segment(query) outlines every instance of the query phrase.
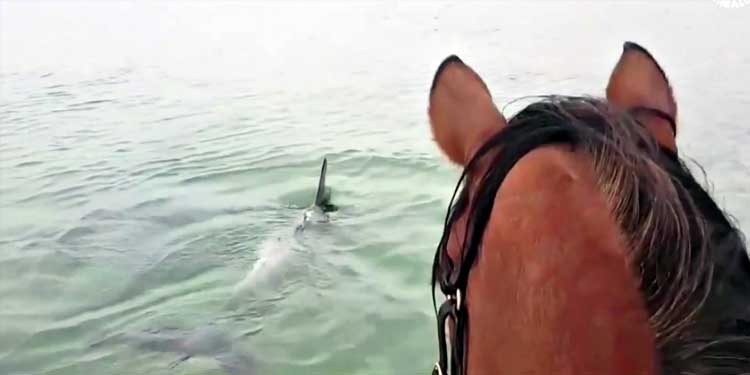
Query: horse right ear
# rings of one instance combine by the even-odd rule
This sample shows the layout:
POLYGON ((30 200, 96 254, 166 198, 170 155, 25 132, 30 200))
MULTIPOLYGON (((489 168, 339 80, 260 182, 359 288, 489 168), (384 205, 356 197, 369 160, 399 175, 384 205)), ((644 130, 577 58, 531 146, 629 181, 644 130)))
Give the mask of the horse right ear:
POLYGON ((610 103, 621 110, 628 111, 633 111, 634 116, 643 124, 662 146, 676 150, 675 138, 677 129, 675 123, 677 112, 677 108, 672 89, 665 73, 650 53, 644 48, 634 42, 626 42, 623 47, 623 52, 611 75, 606 91, 606 97, 610 103))
POLYGON ((491 95, 482 79, 456 56, 452 55, 445 59, 440 65, 435 74, 430 92, 428 113, 433 134, 435 141, 450 160, 460 165, 466 165, 478 148, 490 137, 506 125, 506 120, 494 105, 491 95))

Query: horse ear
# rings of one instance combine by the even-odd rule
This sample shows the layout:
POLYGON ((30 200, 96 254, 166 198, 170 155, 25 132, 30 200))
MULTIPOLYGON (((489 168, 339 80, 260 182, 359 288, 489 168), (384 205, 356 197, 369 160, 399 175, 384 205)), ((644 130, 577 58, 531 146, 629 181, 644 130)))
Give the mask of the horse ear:
POLYGON ((430 91, 429 106, 428 110, 431 127, 435 141, 452 162, 462 165, 466 165, 478 148, 482 145, 484 141, 507 124, 505 119, 493 103, 491 95, 485 84, 479 76, 457 56, 453 55, 445 59, 440 65, 435 74, 430 91))
POLYGON ((677 107, 671 87, 665 73, 657 62, 647 50, 636 43, 626 42, 623 47, 623 51, 619 61, 612 72, 606 91, 607 98, 610 103, 621 110, 633 110, 636 117, 662 145, 676 150, 675 144, 677 107))

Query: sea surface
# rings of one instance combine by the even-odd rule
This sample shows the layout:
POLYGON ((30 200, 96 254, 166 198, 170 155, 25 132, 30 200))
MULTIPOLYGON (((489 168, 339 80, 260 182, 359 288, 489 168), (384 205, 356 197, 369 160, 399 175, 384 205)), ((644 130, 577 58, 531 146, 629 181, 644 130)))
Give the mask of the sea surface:
POLYGON ((725 9, 708 0, 651 2, 308 2, 24 2, 0 1, 0 374, 331 374, 427 374, 435 360, 436 343, 428 274, 447 205, 460 170, 447 162, 432 142, 426 114, 427 96, 433 73, 444 56, 456 53, 484 77, 498 105, 509 115, 519 108, 505 107, 513 98, 541 94, 601 94, 625 40, 637 41, 650 49, 670 76, 680 108, 678 141, 683 155, 702 165, 714 196, 750 232, 750 8, 725 9), (294 227, 312 202, 323 157, 328 159, 328 182, 339 210, 295 233, 294 227), (180 364, 181 350, 195 354, 180 364))

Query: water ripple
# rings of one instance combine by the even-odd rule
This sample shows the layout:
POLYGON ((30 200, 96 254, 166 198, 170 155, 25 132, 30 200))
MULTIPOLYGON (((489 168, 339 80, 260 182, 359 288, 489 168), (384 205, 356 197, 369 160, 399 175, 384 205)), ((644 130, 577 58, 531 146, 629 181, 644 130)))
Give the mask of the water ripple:
MULTIPOLYGON (((0 340, 0 374, 133 374, 170 373, 168 355, 140 351, 115 342, 120 335, 173 326, 188 330, 207 324, 223 324, 237 337, 237 345, 255 351, 271 373, 340 374, 402 374, 419 372, 434 356, 434 320, 428 285, 430 265, 452 189, 460 171, 448 165, 431 139, 425 107, 434 62, 427 61, 445 45, 445 37, 472 40, 476 58, 490 65, 486 78, 504 85, 502 100, 550 86, 570 91, 575 87, 601 87, 584 68, 554 64, 525 52, 497 60, 498 45, 496 12, 461 12, 461 7, 404 7, 377 5, 341 18, 359 23, 347 38, 336 38, 349 53, 344 60, 327 41, 342 30, 308 22, 321 17, 300 17, 301 26, 263 35, 196 33, 180 14, 163 32, 191 35, 194 46, 165 50, 136 48, 150 53, 106 64, 106 51, 82 66, 60 58, 49 69, 31 66, 17 74, 2 69, 0 111, 0 321, 6 322, 0 340), (234 288, 263 257, 270 241, 294 238, 294 226, 314 198, 323 156, 329 158, 328 181, 337 210, 328 222, 306 228, 279 288, 267 299, 251 297, 228 309, 234 288), (424 39, 419 43, 390 43, 411 34, 424 39), (281 42, 266 59, 255 55, 281 42), (204 51, 221 51, 207 60, 204 51)), ((716 127, 687 126, 681 139, 698 159, 706 163, 724 206, 740 209, 736 216, 746 226, 750 204, 747 169, 746 89, 730 89, 710 64, 702 63, 690 69, 690 87, 709 88, 713 92, 683 90, 682 105, 694 125, 713 121, 716 127), (722 120, 709 117, 717 104, 706 97, 722 97, 722 120)), ((257 25, 273 26, 278 20, 250 12, 221 18, 228 30, 257 25)), ((544 27, 572 32, 561 7, 544 27)), ((205 362, 187 362, 178 371, 222 373, 205 362)), ((127 30, 117 17, 91 20, 127 30)), ((740 72, 749 59, 734 58, 728 67, 740 72)), ((689 16, 695 9, 670 6, 668 10, 689 16)), ((517 44, 530 52, 539 48, 538 41, 517 44)), ((656 4, 653 12, 638 13, 656 19, 663 13, 656 4)), ((724 56, 710 42, 707 55, 724 56)), ((160 38, 127 47, 151 45, 160 38)), ((570 19, 582 16, 576 8, 570 19)), ((143 36, 127 33, 127 40, 143 36)))

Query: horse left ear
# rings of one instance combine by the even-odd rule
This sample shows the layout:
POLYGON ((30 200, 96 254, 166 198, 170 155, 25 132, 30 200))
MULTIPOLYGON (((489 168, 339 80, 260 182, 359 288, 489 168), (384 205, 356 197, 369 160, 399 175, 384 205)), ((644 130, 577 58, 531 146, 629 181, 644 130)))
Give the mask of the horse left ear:
POLYGON ((470 161, 472 156, 487 139, 500 130, 506 125, 506 121, 494 104, 490 93, 482 79, 457 56, 453 55, 445 59, 440 65, 435 74, 430 92, 429 105, 428 111, 432 130, 435 140, 451 161, 464 166, 470 161))
POLYGON ((677 107, 671 87, 665 73, 657 62, 647 50, 636 43, 626 42, 623 47, 623 51, 619 61, 611 74, 606 91, 607 98, 610 103, 621 110, 632 111, 635 117, 645 126, 661 145, 676 151, 675 135, 677 130, 675 124, 677 113, 677 107))

